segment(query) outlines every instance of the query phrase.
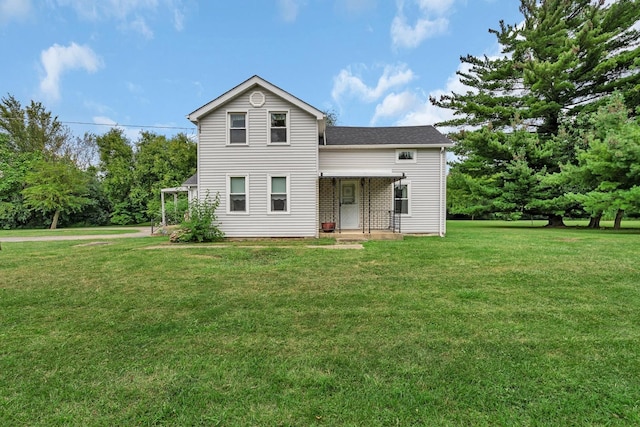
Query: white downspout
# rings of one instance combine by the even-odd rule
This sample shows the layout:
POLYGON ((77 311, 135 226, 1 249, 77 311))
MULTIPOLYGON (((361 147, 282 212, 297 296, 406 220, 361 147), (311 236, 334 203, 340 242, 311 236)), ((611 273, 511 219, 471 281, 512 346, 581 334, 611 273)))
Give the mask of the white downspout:
POLYGON ((444 174, 445 160, 445 148, 441 146, 440 157, 440 209, 439 232, 439 236, 444 238, 445 234, 446 209, 445 178, 444 174))
POLYGON ((201 192, 201 181, 200 177, 201 167, 201 146, 200 142, 201 128, 200 122, 198 120, 197 127, 197 155, 196 178, 196 198, 202 201, 201 192))

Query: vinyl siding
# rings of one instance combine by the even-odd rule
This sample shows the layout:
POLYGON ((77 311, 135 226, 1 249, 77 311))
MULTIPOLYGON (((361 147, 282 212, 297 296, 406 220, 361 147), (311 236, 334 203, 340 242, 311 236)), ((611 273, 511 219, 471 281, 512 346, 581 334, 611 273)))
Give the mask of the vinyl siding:
MULTIPOLYGON (((367 171, 379 169, 406 174, 405 180, 411 182, 410 206, 411 215, 402 215, 401 224, 401 232, 406 233, 444 233, 445 218, 444 169, 444 158, 441 154, 440 148, 417 148, 417 161, 413 163, 395 163, 396 148, 345 149, 341 148, 323 148, 319 152, 319 170, 360 170, 367 171)), ((389 202, 389 209, 392 209, 393 197, 390 190, 389 202)))
POLYGON ((226 103, 200 120, 198 152, 199 160, 199 197, 203 198, 207 194, 220 193, 220 205, 217 211, 220 227, 228 237, 302 237, 315 236, 317 232, 317 146, 318 136, 317 119, 294 105, 263 89, 258 89, 266 95, 266 103, 258 108, 251 107, 249 96, 257 89, 253 88, 226 103), (269 213, 268 176, 288 176, 290 180, 289 205, 289 213, 269 213), (227 176, 248 176, 248 213, 228 213, 227 176), (268 145, 268 111, 289 111, 289 145, 268 145), (247 145, 226 145, 227 135, 227 115, 228 111, 247 111, 247 145))

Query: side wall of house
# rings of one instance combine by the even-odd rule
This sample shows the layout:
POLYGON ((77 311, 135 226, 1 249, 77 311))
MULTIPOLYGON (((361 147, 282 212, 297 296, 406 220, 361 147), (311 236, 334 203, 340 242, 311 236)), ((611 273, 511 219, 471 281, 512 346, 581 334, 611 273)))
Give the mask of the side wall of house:
POLYGON ((252 88, 211 113, 200 120, 198 150, 199 198, 220 193, 220 203, 217 213, 221 228, 228 237, 306 237, 317 235, 317 162, 318 126, 316 117, 262 88, 252 88), (270 212, 269 180, 270 176, 287 176, 289 183, 289 210, 285 212, 270 212), (289 145, 268 145, 269 125, 269 111, 287 111, 289 116, 289 145), (230 176, 247 176, 247 213, 229 212, 228 180, 230 176), (247 133, 248 145, 227 145, 227 114, 232 112, 247 111, 247 133), (252 107, 249 97, 257 89, 265 95, 265 104, 259 107, 252 107))
MULTIPOLYGON (((417 157, 415 163, 408 162, 396 163, 396 148, 359 148, 355 149, 341 148, 324 148, 320 150, 319 160, 320 170, 349 170, 355 172, 360 169, 364 171, 379 170, 389 170, 395 173, 404 173, 407 177, 400 182, 409 184, 409 207, 410 213, 401 217, 401 232, 406 233, 435 233, 444 234, 446 215, 445 157, 440 148, 420 148, 412 147, 407 149, 417 150, 417 157)), ((393 209, 393 194, 390 189, 388 203, 389 209, 393 209)))

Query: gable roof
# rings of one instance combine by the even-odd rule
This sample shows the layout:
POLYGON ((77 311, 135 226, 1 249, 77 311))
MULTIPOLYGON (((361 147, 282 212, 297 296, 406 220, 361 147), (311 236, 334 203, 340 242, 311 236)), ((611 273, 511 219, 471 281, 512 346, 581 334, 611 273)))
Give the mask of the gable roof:
POLYGON ((322 145, 331 146, 341 146, 396 145, 400 146, 412 145, 416 145, 436 147, 451 147, 454 143, 432 126, 409 126, 387 127, 360 127, 328 126, 325 131, 324 142, 321 142, 322 145))
POLYGON ((261 87, 273 93, 298 107, 316 117, 319 121, 324 119, 325 114, 321 111, 303 101, 269 82, 256 75, 235 87, 189 114, 188 113, 187 118, 196 125, 199 119, 208 114, 235 97, 254 87, 261 87))

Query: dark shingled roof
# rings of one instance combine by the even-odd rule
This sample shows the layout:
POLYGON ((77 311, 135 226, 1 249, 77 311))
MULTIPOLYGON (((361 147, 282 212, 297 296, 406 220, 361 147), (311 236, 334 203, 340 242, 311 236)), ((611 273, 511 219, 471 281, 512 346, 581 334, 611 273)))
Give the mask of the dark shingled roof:
POLYGON ((353 145, 420 145, 449 146, 454 143, 432 126, 409 126, 387 127, 359 127, 327 126, 324 141, 320 140, 320 144, 330 146, 353 145))
POLYGON ((198 184, 197 173, 196 173, 183 182, 182 186, 193 186, 198 184))

